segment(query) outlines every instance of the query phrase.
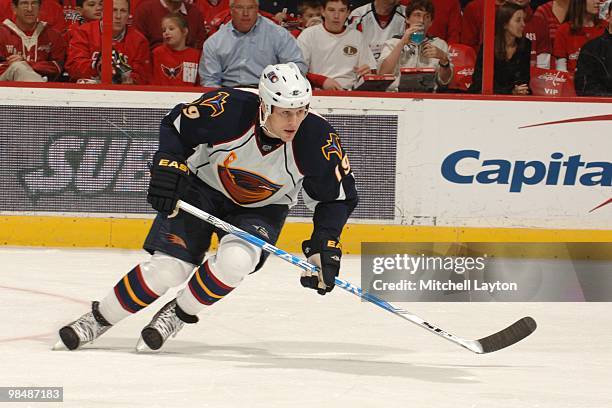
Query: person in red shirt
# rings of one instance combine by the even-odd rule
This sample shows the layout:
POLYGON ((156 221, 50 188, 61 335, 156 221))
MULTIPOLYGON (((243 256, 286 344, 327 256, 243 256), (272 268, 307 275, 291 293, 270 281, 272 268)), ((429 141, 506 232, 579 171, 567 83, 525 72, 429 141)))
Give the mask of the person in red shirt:
POLYGON ((322 23, 322 6, 320 0, 304 0, 298 4, 299 20, 299 26, 289 31, 296 39, 305 28, 322 23))
MULTIPOLYGON (((129 16, 129 5, 128 0, 113 0, 113 83, 128 84, 148 84, 150 77, 150 58, 149 45, 145 37, 134 28, 126 26, 129 16)), ((81 26, 73 33, 69 48, 66 69, 72 80, 84 82, 99 82, 101 67, 102 34, 100 21, 92 21, 81 26)))
POLYGON ((194 86, 199 83, 198 74, 198 69, 201 51, 186 46, 189 31, 187 22, 183 16, 177 13, 166 16, 162 21, 162 32, 164 43, 153 50, 153 79, 152 84, 156 85, 175 86, 194 86))
POLYGON ((552 42, 550 38, 550 33, 543 18, 534 14, 526 24, 524 32, 524 36, 531 41, 532 45, 531 54, 531 66, 536 66, 543 69, 551 69, 552 42))
MULTIPOLYGON (((460 3, 456 0, 432 0, 436 15, 428 32, 429 36, 441 38, 450 44, 456 43, 460 43, 461 39, 462 17, 460 3)), ((411 0, 401 0, 400 4, 407 6, 411 0)))
POLYGON ((42 82, 46 80, 54 80, 61 74, 66 52, 66 45, 59 32, 49 27, 47 23, 37 21, 41 5, 40 0, 13 0, 14 20, 6 19, 0 26, 0 81, 19 81, 42 82))
MULTIPOLYGON (((484 0, 473 0, 467 4, 463 11, 463 15, 461 33, 461 44, 471 46, 477 53, 482 42, 484 17, 484 0)), ((496 7, 502 5, 506 0, 495 0, 496 7)))
POLYGON ((549 31, 549 36, 551 43, 554 43, 555 38, 558 28, 565 20, 569 7, 570 0, 552 0, 536 8, 534 15, 534 17, 538 17, 543 25, 543 27, 549 31))
POLYGON ((4 21, 6 19, 10 19, 14 16, 13 15, 11 4, 11 0, 0 0, 0 22, 4 21))
POLYGON ((588 41, 602 35, 606 26, 599 18, 599 0, 571 0, 566 20, 559 28, 556 34, 553 50, 553 54, 556 59, 556 70, 569 72, 572 74, 575 72, 577 61, 581 47, 588 41))
POLYGON ((63 6, 59 4, 56 0, 42 0, 40 10, 39 21, 44 21, 48 23, 50 27, 62 34, 67 28, 67 23, 64 17, 64 13, 63 6))
POLYGON ((162 19, 169 13, 180 13, 184 15, 187 21, 190 34, 187 45, 201 50, 206 37, 206 31, 204 25, 204 19, 198 7, 192 4, 188 4, 180 0, 147 0, 142 2, 135 11, 134 16, 134 25, 147 39, 152 49, 163 43, 163 39, 160 29, 162 19))
MULTIPOLYGON (((483 39, 484 19, 484 12, 485 0, 473 0, 464 8, 461 32, 461 44, 468 45, 478 51, 483 39)), ((497 8, 507 2, 516 4, 524 8, 525 12, 525 21, 530 22, 533 12, 529 5, 529 0, 495 0, 496 9, 497 8)))
POLYGON ((196 4, 203 16, 206 35, 208 36, 212 35, 211 29, 212 25, 212 21, 216 15, 223 11, 229 10, 229 0, 196 0, 196 4))
POLYGON ((68 23, 68 27, 64 34, 65 41, 69 44, 72 33, 75 30, 83 24, 92 21, 98 21, 102 19, 103 5, 102 0, 77 0, 74 12, 66 16, 71 19, 68 23))
MULTIPOLYGON (((38 18, 38 21, 46 21, 50 27, 60 33, 64 32, 67 25, 64 19, 63 8, 56 0, 41 1, 38 18)), ((13 19, 14 15, 11 3, 11 0, 0 0, 0 23, 6 19, 13 19)))
POLYGON ((11 4, 11 0, 0 0, 0 23, 7 19, 11 20, 14 16, 11 4))

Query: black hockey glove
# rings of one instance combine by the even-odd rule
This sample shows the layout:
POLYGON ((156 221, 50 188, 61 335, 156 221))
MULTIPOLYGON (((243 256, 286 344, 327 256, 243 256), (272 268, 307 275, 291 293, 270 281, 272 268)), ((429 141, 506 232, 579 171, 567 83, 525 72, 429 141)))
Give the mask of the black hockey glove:
POLYGON ((181 160, 169 153, 158 151, 154 156, 151 168, 151 177, 148 191, 147 200, 153 208, 163 214, 170 215, 174 210, 178 201, 184 194, 189 184, 189 170, 186 164, 181 160))
POLYGON ((309 262, 319 266, 322 271, 318 274, 314 274, 309 271, 304 271, 300 279, 302 286, 316 290, 321 296, 332 291, 335 285, 335 278, 339 273, 341 256, 342 256, 341 246, 337 240, 330 239, 328 240, 307 240, 302 243, 302 249, 309 262))

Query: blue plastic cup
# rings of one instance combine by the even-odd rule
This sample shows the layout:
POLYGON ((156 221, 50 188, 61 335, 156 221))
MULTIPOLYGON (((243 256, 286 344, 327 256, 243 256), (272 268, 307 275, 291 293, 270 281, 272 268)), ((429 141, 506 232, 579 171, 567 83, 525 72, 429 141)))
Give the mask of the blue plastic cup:
POLYGON ((416 45, 420 45, 425 39, 425 35, 424 31, 419 31, 412 33, 410 38, 411 42, 415 44, 416 45))

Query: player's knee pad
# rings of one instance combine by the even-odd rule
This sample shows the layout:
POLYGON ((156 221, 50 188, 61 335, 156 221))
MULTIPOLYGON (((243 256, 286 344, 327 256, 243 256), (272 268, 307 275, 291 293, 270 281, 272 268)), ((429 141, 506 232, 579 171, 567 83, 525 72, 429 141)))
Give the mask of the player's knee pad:
POLYGON ((224 283, 232 287, 236 287, 244 277, 253 271, 259 262, 262 250, 254 245, 250 244, 239 238, 232 235, 226 235, 220 240, 218 251, 214 258, 210 260, 211 268, 216 276, 224 283))
POLYGON ((164 294, 169 288, 177 286, 185 282, 193 270, 194 265, 158 251, 153 254, 150 259, 140 264, 140 270, 145 281, 154 292, 160 296, 164 294))

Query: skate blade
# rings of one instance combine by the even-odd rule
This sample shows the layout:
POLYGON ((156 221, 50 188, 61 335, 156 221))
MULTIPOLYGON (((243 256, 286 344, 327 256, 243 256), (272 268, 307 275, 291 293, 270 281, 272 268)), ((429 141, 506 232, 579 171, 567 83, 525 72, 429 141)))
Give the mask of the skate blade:
POLYGON ((52 348, 53 351, 67 351, 68 349, 62 341, 63 340, 59 339, 58 340, 52 348))
POLYGON ((159 351, 157 350, 153 350, 147 346, 142 337, 140 337, 137 343, 135 348, 137 353, 155 353, 159 351))

